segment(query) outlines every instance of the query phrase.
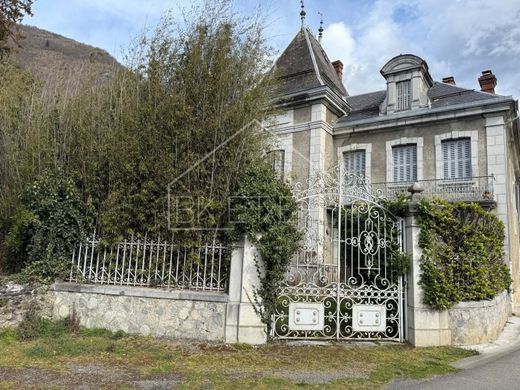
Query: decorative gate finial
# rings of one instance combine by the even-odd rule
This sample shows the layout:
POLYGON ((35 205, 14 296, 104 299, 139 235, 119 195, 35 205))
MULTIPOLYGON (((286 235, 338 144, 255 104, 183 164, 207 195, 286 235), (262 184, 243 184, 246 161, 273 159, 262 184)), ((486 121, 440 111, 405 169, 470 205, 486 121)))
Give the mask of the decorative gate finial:
POLYGON ((304 0, 300 0, 301 4, 301 10, 300 14, 301 18, 302 28, 303 28, 305 24, 305 20, 306 14, 305 9, 304 0))
POLYGON ((318 38, 318 42, 319 40, 320 44, 323 36, 324 27, 323 29, 323 13, 319 12, 317 13, 319 14, 321 19, 320 20, 320 26, 318 30, 319 33, 318 38))

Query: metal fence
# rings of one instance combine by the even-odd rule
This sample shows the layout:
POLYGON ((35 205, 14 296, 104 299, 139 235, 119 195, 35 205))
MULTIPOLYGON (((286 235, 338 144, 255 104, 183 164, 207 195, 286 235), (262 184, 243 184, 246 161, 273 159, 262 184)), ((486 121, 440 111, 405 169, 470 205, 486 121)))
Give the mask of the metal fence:
MULTIPOLYGON (((480 176, 461 179, 444 179, 422 180, 417 181, 424 190, 419 196, 430 198, 437 197, 451 201, 494 201, 494 176, 480 176)), ((407 190, 413 182, 388 182, 384 183, 371 183, 372 191, 376 191, 386 198, 392 198, 396 196, 400 193, 408 195, 407 190)))
POLYGON ((178 246, 174 243, 158 240, 136 240, 124 241, 112 246, 102 245, 98 238, 92 238, 77 246, 73 253, 70 275, 70 282, 131 286, 208 291, 226 291, 228 279, 228 252, 226 247, 219 243, 206 244, 198 247, 186 248, 178 246))

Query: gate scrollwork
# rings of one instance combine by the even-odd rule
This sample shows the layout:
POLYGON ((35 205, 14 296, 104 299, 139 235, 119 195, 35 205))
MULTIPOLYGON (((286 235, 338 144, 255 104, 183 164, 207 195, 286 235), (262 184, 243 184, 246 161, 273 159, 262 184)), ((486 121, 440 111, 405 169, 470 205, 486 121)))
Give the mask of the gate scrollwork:
POLYGON ((400 249, 401 241, 401 221, 382 205, 382 191, 373 191, 364 179, 350 172, 343 172, 339 165, 331 170, 314 174, 305 185, 296 185, 293 191, 299 206, 299 227, 304 232, 302 248, 292 261, 285 280, 278 292, 279 297, 273 320, 273 337, 280 338, 344 339, 384 339, 403 341, 402 311, 403 293, 401 276, 394 274, 391 266, 393 258, 400 249))

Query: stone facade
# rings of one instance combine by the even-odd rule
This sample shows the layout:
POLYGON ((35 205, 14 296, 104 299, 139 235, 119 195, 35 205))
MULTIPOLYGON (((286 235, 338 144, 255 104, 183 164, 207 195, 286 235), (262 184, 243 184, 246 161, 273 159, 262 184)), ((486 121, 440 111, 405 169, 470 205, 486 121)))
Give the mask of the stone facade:
POLYGON ((88 328, 104 328, 114 331, 120 330, 132 334, 149 335, 157 337, 167 337, 189 339, 195 339, 201 341, 224 341, 227 296, 223 294, 212 293, 172 292, 134 287, 96 286, 61 283, 55 285, 55 298, 53 312, 54 318, 65 318, 75 309, 80 320, 80 324, 88 328))
MULTIPOLYGON (((417 155, 418 180, 441 179, 442 171, 442 156, 440 148, 440 143, 443 138, 457 138, 476 134, 471 138, 475 139, 472 150, 476 157, 473 169, 475 176, 485 176, 493 173, 495 169, 487 170, 485 121, 481 118, 471 118, 463 122, 456 120, 447 120, 441 123, 434 121, 427 123, 409 124, 410 119, 394 126, 383 128, 376 125, 366 125, 365 131, 346 132, 335 137, 334 142, 335 148, 341 152, 346 151, 345 147, 352 145, 363 145, 363 147, 351 148, 351 150, 370 148, 371 153, 366 155, 366 176, 373 183, 392 182, 392 147, 407 144, 417 144, 417 155)), ((336 153, 339 163, 343 153, 336 153)))
MULTIPOLYGON (((275 149, 285 151, 284 175, 287 180, 304 188, 316 171, 329 171, 337 165, 344 167, 348 158, 355 158, 351 152, 358 152, 356 173, 361 174, 375 189, 391 196, 409 186, 412 181, 418 181, 431 192, 425 191, 424 196, 439 196, 447 199, 480 202, 484 207, 493 208, 505 227, 504 260, 509 264, 513 281, 511 294, 514 304, 520 302, 520 120, 518 116, 518 103, 513 97, 496 95, 493 88, 482 82, 480 91, 455 85, 453 77, 441 82, 433 80, 426 61, 412 54, 403 54, 390 59, 379 71, 386 82, 386 89, 351 96, 343 85, 341 71, 335 75, 330 72, 331 64, 320 44, 304 24, 276 63, 282 85, 276 98, 282 112, 271 130, 280 137, 275 149), (464 141, 465 151, 455 152, 455 145, 461 145, 464 141), (394 155, 393 149, 400 146, 402 150, 394 155), (403 149, 408 147, 405 162, 403 149)), ((482 77, 496 84, 496 77, 487 70, 482 77)))

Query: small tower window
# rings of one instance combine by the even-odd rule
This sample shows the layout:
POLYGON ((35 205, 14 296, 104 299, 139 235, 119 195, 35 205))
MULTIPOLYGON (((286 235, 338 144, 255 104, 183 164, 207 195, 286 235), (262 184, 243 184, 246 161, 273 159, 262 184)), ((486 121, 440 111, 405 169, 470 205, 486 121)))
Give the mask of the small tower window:
POLYGON ((271 166, 276 177, 282 180, 284 179, 284 170, 285 156, 285 152, 282 148, 282 150, 274 150, 267 153, 267 155, 268 161, 271 166))
POLYGON ((407 110, 411 108, 411 80, 406 80, 402 81, 396 83, 397 91, 397 110, 407 110))

